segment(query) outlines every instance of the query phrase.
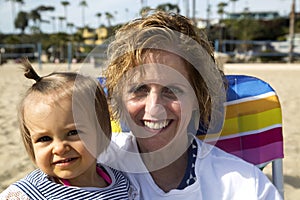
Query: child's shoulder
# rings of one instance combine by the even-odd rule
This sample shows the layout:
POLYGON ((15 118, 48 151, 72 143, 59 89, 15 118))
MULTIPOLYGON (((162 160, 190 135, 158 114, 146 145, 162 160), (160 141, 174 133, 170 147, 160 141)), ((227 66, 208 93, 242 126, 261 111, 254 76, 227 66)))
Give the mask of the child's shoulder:
POLYGON ((0 200, 13 199, 28 200, 30 199, 25 192, 24 192, 18 187, 14 185, 10 185, 9 187, 4 190, 4 191, 0 193, 0 200))
POLYGON ((30 199, 26 192, 28 189, 32 187, 32 185, 39 183, 42 179, 46 178, 46 174, 44 174, 41 170, 37 169, 28 174, 23 178, 19 180, 12 184, 7 188, 0 194, 0 200, 5 199, 13 199, 11 198, 18 199, 30 199))
POLYGON ((98 163, 97 166, 100 167, 106 171, 111 178, 112 180, 119 181, 119 179, 127 179, 123 173, 123 172, 111 167, 104 164, 102 164, 98 163))

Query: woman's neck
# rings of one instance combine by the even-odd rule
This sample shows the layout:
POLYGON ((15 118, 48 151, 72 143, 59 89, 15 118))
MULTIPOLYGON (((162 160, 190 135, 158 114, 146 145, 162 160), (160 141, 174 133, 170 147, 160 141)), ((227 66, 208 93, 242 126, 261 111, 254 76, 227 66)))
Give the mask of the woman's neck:
POLYGON ((186 151, 182 156, 169 165, 161 169, 150 172, 151 175, 153 179, 157 186, 161 188, 164 192, 168 192, 173 189, 177 188, 181 182, 184 176, 187 167, 188 161, 188 152, 186 151))

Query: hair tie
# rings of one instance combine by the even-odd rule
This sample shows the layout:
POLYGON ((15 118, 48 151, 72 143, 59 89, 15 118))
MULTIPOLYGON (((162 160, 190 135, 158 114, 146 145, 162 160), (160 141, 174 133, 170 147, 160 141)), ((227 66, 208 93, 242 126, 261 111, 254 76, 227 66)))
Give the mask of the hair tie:
POLYGON ((21 62, 23 66, 24 71, 24 75, 26 78, 35 80, 37 82, 41 80, 41 78, 36 72, 33 68, 28 59, 29 58, 22 58, 21 62))

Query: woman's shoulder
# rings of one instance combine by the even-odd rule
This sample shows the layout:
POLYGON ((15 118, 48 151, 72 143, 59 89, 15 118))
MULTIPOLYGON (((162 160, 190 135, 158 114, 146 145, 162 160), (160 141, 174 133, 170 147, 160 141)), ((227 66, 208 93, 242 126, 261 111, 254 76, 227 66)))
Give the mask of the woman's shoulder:
POLYGON ((208 144, 198 139, 197 138, 198 149, 198 153, 197 157, 201 159, 202 160, 208 160, 215 163, 215 164, 220 163, 228 165, 240 166, 244 166, 248 168, 256 167, 254 165, 248 162, 247 162, 240 158, 232 154, 228 153, 223 150, 219 148, 214 145, 208 144))

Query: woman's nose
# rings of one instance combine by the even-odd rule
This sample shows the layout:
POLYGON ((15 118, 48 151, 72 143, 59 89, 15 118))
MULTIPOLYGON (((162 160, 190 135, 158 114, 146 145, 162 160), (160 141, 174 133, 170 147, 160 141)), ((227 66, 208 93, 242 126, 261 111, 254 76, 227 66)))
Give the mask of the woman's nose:
POLYGON ((163 101, 159 92, 157 91, 150 91, 147 97, 145 105, 145 112, 151 116, 152 117, 154 117, 158 119, 165 119, 166 117, 166 112, 165 108, 163 104, 163 101))

